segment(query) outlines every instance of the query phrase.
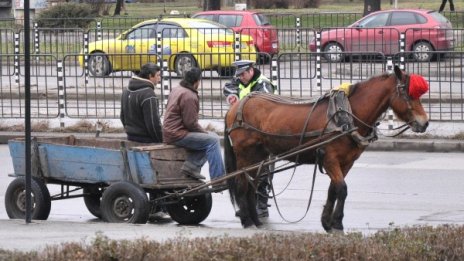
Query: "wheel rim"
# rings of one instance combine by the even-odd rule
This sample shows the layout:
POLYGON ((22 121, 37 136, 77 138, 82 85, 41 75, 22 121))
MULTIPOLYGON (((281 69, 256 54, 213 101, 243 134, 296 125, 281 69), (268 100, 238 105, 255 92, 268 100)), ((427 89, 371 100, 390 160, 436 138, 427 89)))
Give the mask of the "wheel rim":
POLYGON ((180 74, 183 75, 184 72, 189 70, 193 68, 194 67, 193 62, 191 57, 187 56, 182 56, 178 58, 177 65, 177 69, 180 74))
POLYGON ((113 207, 113 211, 116 216, 120 219, 123 220, 127 220, 131 218, 133 214, 134 208, 134 203, 132 199, 126 196, 120 196, 114 200, 113 207))
MULTIPOLYGON (((19 211, 26 213, 26 191, 24 190, 17 190, 15 198, 16 198, 15 203, 15 204, 19 211)), ((31 206, 32 212, 35 208, 36 202, 35 203, 35 198, 33 193, 31 193, 31 206)))
POLYGON ((339 46, 335 45, 330 45, 325 51, 329 53, 327 55, 331 61, 337 61, 341 59, 341 54, 342 50, 339 46))
POLYGON ((415 49, 415 54, 416 60, 423 61, 425 61, 429 59, 430 53, 427 53, 431 51, 429 47, 425 45, 417 45, 415 49))
POLYGON ((195 213, 198 208, 199 203, 200 205, 200 200, 197 198, 183 198, 182 201, 182 209, 186 212, 191 213, 195 213))
POLYGON ((93 56, 91 64, 91 67, 95 73, 95 75, 103 75, 104 67, 104 60, 103 56, 97 55, 99 56, 93 56))

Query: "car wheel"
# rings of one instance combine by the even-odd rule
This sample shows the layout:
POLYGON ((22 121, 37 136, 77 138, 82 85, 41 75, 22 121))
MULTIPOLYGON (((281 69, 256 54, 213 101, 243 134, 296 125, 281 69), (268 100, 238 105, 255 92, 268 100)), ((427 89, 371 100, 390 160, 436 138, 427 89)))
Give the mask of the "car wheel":
POLYGON ((427 42, 420 42, 415 44, 412 50, 413 52, 413 57, 415 61, 422 62, 426 62, 431 61, 434 55, 433 55, 432 51, 434 51, 432 45, 427 42))
POLYGON ((105 54, 100 52, 95 52, 90 55, 88 59, 88 69, 90 74, 95 77, 101 77, 109 75, 111 72, 110 62, 105 54))
POLYGON ((198 66, 193 56, 189 54, 179 54, 176 56, 175 63, 175 71, 179 77, 182 77, 184 74, 184 72, 188 71, 193 68, 198 66))
POLYGON ((343 48, 342 47, 339 43, 331 42, 326 45, 324 49, 324 57, 327 61, 332 62, 339 62, 344 60, 343 48))

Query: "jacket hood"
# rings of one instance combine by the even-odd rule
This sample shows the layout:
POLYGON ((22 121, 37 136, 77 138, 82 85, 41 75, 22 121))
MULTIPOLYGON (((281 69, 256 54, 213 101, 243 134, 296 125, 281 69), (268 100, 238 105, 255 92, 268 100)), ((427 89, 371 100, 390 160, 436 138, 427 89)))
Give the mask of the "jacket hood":
POLYGON ((135 91, 143 88, 150 87, 154 90, 155 86, 150 80, 136 76, 133 76, 131 80, 129 82, 128 89, 132 91, 135 91))
POLYGON ((190 90, 198 94, 198 91, 192 86, 194 85, 184 80, 183 79, 180 83, 180 87, 181 86, 190 90))

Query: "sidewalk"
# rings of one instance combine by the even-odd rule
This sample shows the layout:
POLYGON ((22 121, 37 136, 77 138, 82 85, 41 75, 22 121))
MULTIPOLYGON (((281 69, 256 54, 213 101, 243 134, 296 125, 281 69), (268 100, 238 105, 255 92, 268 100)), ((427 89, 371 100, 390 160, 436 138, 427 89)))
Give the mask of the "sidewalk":
MULTIPOLYGON (((434 138, 416 138, 412 137, 408 138, 389 138, 380 136, 378 140, 370 144, 367 148, 367 150, 376 151, 408 151, 431 152, 464 152, 464 140, 457 140, 444 137, 434 138)), ((69 133, 47 132, 33 132, 31 136, 52 136, 56 137, 73 135, 77 137, 95 137, 95 133, 69 133)), ((25 136, 23 132, 0 132, 0 144, 7 144, 9 139, 25 136)), ((99 137, 112 138, 119 138, 124 139, 126 136, 122 133, 102 133, 99 137)))

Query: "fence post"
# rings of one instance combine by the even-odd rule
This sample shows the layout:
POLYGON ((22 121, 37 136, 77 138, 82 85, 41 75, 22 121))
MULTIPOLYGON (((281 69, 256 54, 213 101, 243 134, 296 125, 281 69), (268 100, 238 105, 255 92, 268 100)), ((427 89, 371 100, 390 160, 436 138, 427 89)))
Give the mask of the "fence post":
POLYGON ((65 114, 65 101, 64 96, 63 71, 63 64, 62 60, 57 60, 57 72, 58 78, 57 76, 58 84, 58 89, 59 109, 59 113, 60 129, 63 130, 65 126, 64 120, 65 114))
POLYGON ((89 49, 88 50, 89 44, 89 35, 88 31, 84 33, 83 38, 83 43, 84 61, 84 71, 85 85, 87 85, 89 81, 89 76, 88 63, 89 53, 88 55, 89 49))
POLYGON ((401 32, 403 33, 400 33, 400 63, 399 68, 402 70, 406 69, 405 68, 405 37, 405 33, 401 32))
POLYGON ((164 109, 167 104, 167 102, 170 92, 169 84, 168 79, 169 76, 168 61, 163 59, 162 38, 162 34, 161 32, 157 32, 157 44, 156 48, 157 60, 157 65, 161 67, 162 71, 162 81, 161 96, 164 107, 163 106, 164 109))
MULTIPOLYGON (((34 24, 34 53, 36 54, 40 54, 40 47, 39 49, 40 44, 40 40, 39 33, 38 24, 36 21, 34 24)), ((35 58, 38 59, 38 56, 35 58)))
MULTIPOLYGON (((390 107, 387 111, 388 123, 388 128, 389 130, 393 130, 393 122, 394 116, 393 112, 391 108, 390 107)), ((386 66, 386 70, 388 73, 392 73, 393 71, 393 62, 392 57, 388 57, 387 60, 386 66)))
POLYGON ((15 83, 19 85, 19 62, 20 44, 20 35, 19 33, 15 33, 14 36, 14 69, 15 83))
MULTIPOLYGON (((241 34, 237 32, 235 32, 235 36, 234 49, 235 57, 235 61, 237 61, 241 59, 240 52, 240 42, 241 34)), ((259 57, 259 52, 258 55, 259 57)))
POLYGON ((274 57, 271 61, 271 80, 279 94, 280 94, 280 90, 278 84, 278 69, 277 71, 278 66, 277 59, 274 57))
POLYGON ((316 31, 316 86, 319 90, 322 95, 322 84, 321 65, 321 33, 320 31, 316 31))
POLYGON ((298 53, 300 51, 301 45, 301 35, 300 28, 301 26, 300 21, 300 17, 296 17, 296 41, 298 53))
POLYGON ((97 33, 97 40, 101 40, 102 38, 102 30, 101 32, 102 26, 101 21, 97 21, 96 25, 97 33))

